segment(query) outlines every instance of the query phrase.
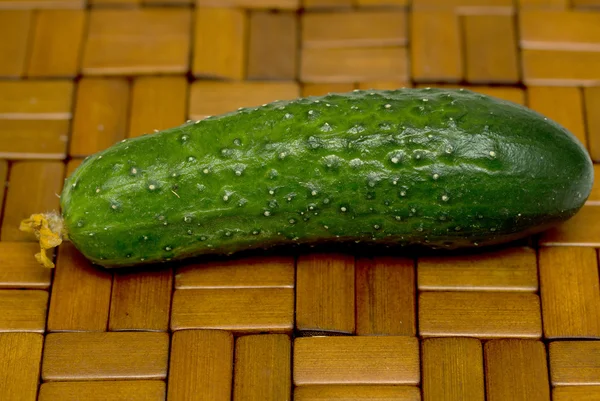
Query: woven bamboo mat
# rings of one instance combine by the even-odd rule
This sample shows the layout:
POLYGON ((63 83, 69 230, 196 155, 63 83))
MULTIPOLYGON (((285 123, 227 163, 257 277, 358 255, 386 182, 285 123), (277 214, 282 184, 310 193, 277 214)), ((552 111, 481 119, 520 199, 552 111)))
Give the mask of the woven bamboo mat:
POLYGON ((600 187, 595 187, 589 201, 575 218, 532 243, 468 257, 411 259, 400 257, 323 252, 238 258, 220 262, 164 267, 147 271, 106 271, 91 266, 67 243, 56 252, 56 270, 44 270, 35 263, 36 242, 18 229, 20 220, 35 212, 56 209, 63 180, 84 157, 123 139, 234 109, 280 99, 360 88, 395 88, 403 86, 462 86, 530 106, 565 125, 586 145, 594 161, 600 163, 600 0, 412 0, 277 0, 122 0, 0 0, 0 170, 2 215, 0 237, 0 401, 272 400, 323 401, 377 400, 430 401, 600 401, 600 297, 597 249, 600 245, 600 187))

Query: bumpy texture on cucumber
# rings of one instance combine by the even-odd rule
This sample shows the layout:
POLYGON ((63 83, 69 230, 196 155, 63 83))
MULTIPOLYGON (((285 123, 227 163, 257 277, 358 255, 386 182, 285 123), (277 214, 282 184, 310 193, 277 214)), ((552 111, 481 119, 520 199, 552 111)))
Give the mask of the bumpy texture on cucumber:
POLYGON ((406 89, 390 91, 362 91, 276 102, 259 107, 240 110, 121 142, 85 160, 67 180, 60 201, 68 239, 92 262, 107 267, 152 263, 211 253, 225 254, 247 249, 294 243, 316 243, 324 241, 370 241, 398 245, 418 244, 451 249, 501 243, 539 232, 574 215, 589 195, 593 179, 592 161, 579 141, 561 126, 522 106, 468 91, 429 89, 406 89))

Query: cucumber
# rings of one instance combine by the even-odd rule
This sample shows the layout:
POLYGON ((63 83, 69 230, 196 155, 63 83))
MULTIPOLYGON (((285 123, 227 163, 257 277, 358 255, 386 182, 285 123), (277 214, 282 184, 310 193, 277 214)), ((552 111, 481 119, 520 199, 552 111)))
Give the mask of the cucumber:
POLYGON ((369 242, 400 246, 417 245, 434 248, 459 249, 505 243, 537 233, 572 217, 582 206, 592 190, 593 164, 585 148, 570 132, 536 112, 516 104, 466 90, 414 89, 356 91, 275 102, 258 107, 246 108, 124 141, 87 158, 66 181, 61 196, 61 214, 33 215, 21 227, 36 232, 45 250, 68 238, 89 261, 107 268, 162 262, 206 254, 229 254, 244 250, 291 244, 313 244, 327 242, 369 242))

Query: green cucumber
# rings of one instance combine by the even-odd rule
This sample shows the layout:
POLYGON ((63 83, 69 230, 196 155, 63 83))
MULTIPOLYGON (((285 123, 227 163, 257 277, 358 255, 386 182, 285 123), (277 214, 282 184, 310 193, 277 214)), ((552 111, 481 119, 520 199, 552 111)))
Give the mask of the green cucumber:
POLYGON ((258 107, 248 108, 123 141, 86 159, 66 181, 61 197, 61 215, 49 220, 49 229, 72 242, 89 261, 108 268, 160 262, 207 254, 224 254, 276 245, 358 241, 397 245, 421 245, 434 248, 456 249, 504 243, 537 233, 572 217, 583 205, 591 190, 594 168, 586 150, 574 136, 558 124, 523 106, 466 90, 402 89, 389 91, 369 90, 275 102, 258 107))

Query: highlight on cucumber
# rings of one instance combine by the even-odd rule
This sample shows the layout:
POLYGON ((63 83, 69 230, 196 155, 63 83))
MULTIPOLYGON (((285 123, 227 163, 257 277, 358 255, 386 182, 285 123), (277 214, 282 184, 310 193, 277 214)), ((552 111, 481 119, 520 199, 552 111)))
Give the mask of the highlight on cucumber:
POLYGON ((68 240, 92 263, 108 268, 173 261, 208 254, 229 255, 240 251, 295 244, 372 243, 397 247, 399 253, 407 246, 454 250, 506 243, 541 232, 571 218, 585 204, 593 184, 593 165, 586 149, 574 135, 555 122, 524 106, 466 90, 428 89, 362 90, 274 102, 257 107, 248 107, 123 141, 86 158, 66 180, 60 198, 61 211, 35 214, 21 223, 21 229, 37 236, 42 250, 35 256, 46 268, 55 266, 46 252, 68 240))

